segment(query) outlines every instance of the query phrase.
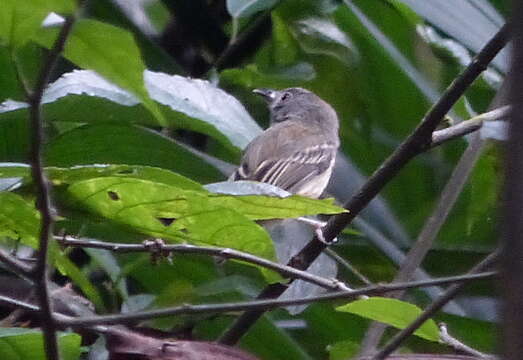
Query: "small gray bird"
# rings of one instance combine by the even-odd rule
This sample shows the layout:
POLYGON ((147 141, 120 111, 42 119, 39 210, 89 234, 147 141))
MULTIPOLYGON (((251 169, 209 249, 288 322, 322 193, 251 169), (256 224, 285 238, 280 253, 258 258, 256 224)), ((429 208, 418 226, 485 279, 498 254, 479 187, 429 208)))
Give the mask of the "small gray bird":
POLYGON ((230 179, 234 181, 243 180, 252 180, 272 184, 292 193, 318 199, 323 192, 331 176, 339 143, 338 129, 339 125, 336 113, 332 107, 313 93, 302 88, 289 88, 280 91, 265 89, 254 89, 255 93, 261 95, 268 103, 271 116, 271 126, 253 140, 245 150, 240 167, 233 174, 230 179))

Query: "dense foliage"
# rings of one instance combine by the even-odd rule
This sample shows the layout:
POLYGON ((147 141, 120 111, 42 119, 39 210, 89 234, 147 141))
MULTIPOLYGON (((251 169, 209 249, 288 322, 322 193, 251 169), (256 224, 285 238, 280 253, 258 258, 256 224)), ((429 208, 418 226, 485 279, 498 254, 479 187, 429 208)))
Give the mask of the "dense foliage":
MULTIPOLYGON (((83 3, 43 99, 42 112, 45 123, 44 161, 58 215, 54 234, 108 242, 139 244, 154 237, 168 242, 238 249, 269 260, 276 260, 275 248, 267 232, 255 221, 344 212, 334 201, 241 194, 240 188, 219 195, 203 185, 225 181, 240 158, 242 149, 269 123, 265 103, 251 92, 255 88, 305 87, 334 106, 341 121, 341 151, 328 193, 341 203, 349 199, 416 126, 445 89, 503 24, 507 11, 502 1, 321 0, 121 1, 88 0, 83 3)), ((448 199, 448 212, 422 267, 413 279, 463 274, 495 248, 497 206, 500 169, 497 144, 487 141, 468 174, 452 173, 474 135, 468 135, 425 152, 409 163, 330 248, 349 262, 372 283, 391 281, 404 257, 433 212, 449 179, 459 176, 464 185, 456 201, 448 199)), ((239 261, 219 261, 210 256, 179 254, 167 258, 144 252, 122 254, 101 249, 52 246, 50 252, 53 269, 52 284, 72 283, 75 290, 93 304, 97 314, 128 312, 187 304, 221 303, 252 299, 268 284, 282 279, 276 273, 239 261)), ((75 0, 30 1, 4 0, 0 10, 0 244, 23 258, 38 248, 40 216, 35 206, 35 190, 29 162, 30 135, 27 92, 31 92, 63 21, 58 18, 78 11, 75 0)), ((399 329, 405 327, 442 289, 410 290, 403 302, 375 297, 367 300, 318 302, 294 316, 281 307, 264 315, 242 339, 238 346, 263 359, 344 359, 357 354, 371 320, 379 320, 399 329)), ((436 322, 445 321, 451 334, 480 351, 495 352, 496 298, 492 282, 478 281, 408 339, 402 351, 444 354, 455 350, 439 343, 436 322)), ((489 110, 508 69, 508 53, 505 48, 453 108, 442 128, 489 110)), ((144 321, 140 325, 162 330, 179 339, 215 341, 239 314, 235 313, 185 314, 144 321)), ((36 358, 44 357, 41 334, 35 329, 15 329, 24 323, 16 320, 0 331, 1 359, 23 358, 28 350, 36 358)), ((64 359, 77 359, 82 351, 103 356, 101 343, 86 338, 82 348, 78 334, 68 331, 58 335, 64 359)), ((0 294, 25 300, 11 289, 21 287, 28 292, 27 283, 7 270, 1 275, 7 285, 0 287, 0 294)), ((356 288, 365 285, 359 277, 340 265, 338 278, 356 288)), ((397 330, 389 329, 383 337, 388 338, 397 330)))

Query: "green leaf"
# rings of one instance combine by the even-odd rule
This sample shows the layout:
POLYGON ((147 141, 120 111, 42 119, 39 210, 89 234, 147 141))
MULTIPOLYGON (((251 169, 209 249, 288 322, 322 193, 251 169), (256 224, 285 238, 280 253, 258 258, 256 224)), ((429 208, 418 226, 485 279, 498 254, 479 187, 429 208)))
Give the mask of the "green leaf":
POLYGON ((359 348, 360 350, 360 345, 354 341, 347 340, 341 341, 328 346, 327 351, 328 349, 329 355, 329 360, 342 360, 349 359, 357 355, 359 348))
MULTIPOLYGON (((22 359, 41 360, 46 360, 44 348, 44 344, 42 332, 34 329, 16 328, 0 328, 0 352, 3 360, 18 360, 22 359)), ((81 338, 78 334, 66 333, 58 333, 58 341, 61 357, 63 360, 75 360, 79 358, 81 350, 81 338)))
POLYGON ((209 196, 211 202, 239 211, 244 215, 253 220, 262 220, 282 218, 294 218, 307 215, 328 214, 336 214, 348 211, 334 204, 334 199, 325 199, 319 200, 290 194, 284 190, 268 184, 250 181, 244 181, 230 182, 224 182, 205 185, 205 188, 215 194, 209 196))
MULTIPOLYGON (((230 95, 206 81, 161 73, 145 71, 145 83, 151 98, 158 103, 165 119, 170 127, 190 130, 209 135, 236 152, 245 146, 262 131, 240 102, 230 95)), ((107 81, 92 71, 76 71, 66 74, 49 86, 44 95, 43 102, 44 116, 56 122, 93 123, 108 122, 133 123, 151 126, 157 125, 157 121, 139 102, 135 96, 107 81)), ((5 121, 27 121, 27 103, 7 101, 0 105, 0 125, 5 121)))
POLYGON ((235 210, 226 208, 210 201, 207 193, 187 190, 176 187, 144 180, 127 178, 107 177, 82 181, 69 185, 68 192, 74 202, 100 215, 122 224, 130 226, 136 230, 149 235, 156 236, 175 241, 187 241, 197 244, 203 244, 234 248, 270 259, 274 259, 274 249, 268 234, 259 226, 235 210))
MULTIPOLYGON (((82 126, 62 134, 49 143, 46 150, 46 163, 53 166, 65 167, 86 164, 121 164, 151 166, 172 170, 182 175, 204 182, 214 181, 224 178, 217 170, 170 139, 155 132, 142 128, 130 125, 118 124, 99 124, 82 126)), ((163 172, 163 176, 172 177, 163 172)), ((124 172, 127 170, 123 169, 116 172, 124 172)), ((156 171, 148 169, 149 173, 156 171)), ((145 170, 137 171, 142 174, 145 170)), ((136 171, 129 168, 128 171, 136 171)))
MULTIPOLYGON (((353 302, 336 308, 337 311, 348 312, 370 319, 384 323, 399 329, 405 328, 421 314, 423 310, 412 304, 395 299, 379 297, 372 297, 368 299, 358 300, 353 302)), ((421 327, 416 330, 414 334, 426 340, 437 342, 439 341, 439 330, 433 319, 428 319, 421 327)))
MULTIPOLYGON (((9 192, 0 192, 0 236, 5 236, 16 240, 20 240, 22 244, 29 246, 35 249, 38 248, 38 236, 40 229, 40 216, 33 204, 16 194, 9 192)), ((99 309, 103 309, 103 301, 100 295, 83 273, 64 255, 59 251, 56 246, 52 246, 51 256, 62 274, 67 275, 73 280, 99 309)))
POLYGON ((19 239, 23 244, 36 248, 38 247, 38 237, 40 225, 40 217, 33 204, 16 194, 8 192, 0 192, 0 236, 5 236, 17 240, 19 239))
POLYGON ((50 11, 63 12, 72 12, 75 6, 73 0, 35 0, 29 1, 7 0, 3 0, 0 10, 0 39, 3 39, 10 48, 17 48, 23 46, 37 31, 41 26, 44 19, 50 11))
POLYGON ((223 206, 240 211, 245 216, 252 220, 263 220, 285 218, 293 218, 303 216, 321 214, 335 214, 348 211, 334 204, 334 199, 321 199, 323 200, 312 199, 296 195, 285 198, 279 198, 266 196, 252 195, 237 196, 217 195, 209 196, 209 201, 214 204, 223 206))
MULTIPOLYGON (((131 33, 121 28, 91 19, 81 19, 76 22, 64 48, 64 56, 70 61, 83 68, 93 70, 108 80, 137 96, 144 106, 154 117, 159 125, 166 126, 165 120, 157 104, 151 100, 144 84, 144 77, 145 65, 142 60, 140 51, 131 33)), ((43 34, 35 40, 47 47, 51 46, 55 36, 49 36, 49 34, 43 34)))
POLYGON ((323 55, 330 55, 347 64, 350 65, 356 60, 358 60, 358 52, 348 35, 342 31, 339 27, 328 18, 323 18, 311 17, 299 21, 293 24, 292 29, 298 43, 304 51, 310 54, 323 55))
MULTIPOLYGON (((154 181, 179 187, 183 189, 190 190, 202 191, 203 187, 199 184, 183 176, 165 169, 145 166, 133 165, 86 165, 68 168, 46 167, 45 170, 49 178, 54 185, 70 184, 76 182, 93 178, 109 176, 128 177, 154 181)), ((22 178, 22 184, 26 185, 31 183, 30 172, 29 166, 7 166, 8 163, 0 164, 0 178, 22 178)))
POLYGON ((258 12, 266 10, 271 8, 280 0, 227 0, 226 4, 227 10, 232 17, 235 18, 248 17, 258 12))

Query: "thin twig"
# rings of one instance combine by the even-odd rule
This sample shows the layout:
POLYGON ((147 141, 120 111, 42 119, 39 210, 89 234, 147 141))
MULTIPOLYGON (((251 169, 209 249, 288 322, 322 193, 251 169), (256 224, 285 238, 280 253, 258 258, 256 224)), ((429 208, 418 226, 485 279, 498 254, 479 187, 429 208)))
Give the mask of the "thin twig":
MULTIPOLYGON (((450 85, 440 99, 429 111, 415 130, 376 171, 363 186, 344 206, 349 212, 331 217, 327 224, 322 230, 325 241, 320 241, 316 236, 295 256, 289 261, 289 265, 304 270, 316 259, 332 240, 336 238, 346 226, 350 224, 354 219, 379 192, 389 183, 410 160, 430 147, 432 140, 432 134, 442 119, 479 75, 483 72, 496 55, 506 44, 508 40, 508 28, 505 24, 496 34, 482 49, 470 64, 450 85)), ((239 317, 220 339, 223 344, 233 345, 241 338, 263 313, 259 312, 247 313, 239 317)), ((268 294, 273 297, 279 297, 287 287, 270 285, 257 298, 268 294)))
POLYGON ((240 260, 248 263, 257 265, 274 271, 285 277, 304 280, 330 290, 339 290, 346 289, 346 285, 336 279, 329 279, 315 275, 305 271, 298 270, 292 267, 274 262, 255 256, 251 254, 228 248, 210 247, 197 246, 188 244, 164 244, 158 243, 154 249, 145 244, 136 244, 112 243, 90 240, 84 240, 78 239, 68 236, 64 237, 60 236, 55 236, 55 238, 61 245, 84 248, 95 248, 108 250, 121 253, 132 252, 149 252, 152 250, 162 253, 177 253, 215 256, 219 258, 240 260))
POLYGON ((74 16, 68 16, 65 21, 52 48, 49 52, 37 79, 35 87, 28 97, 31 135, 31 146, 29 158, 31 165, 31 172, 37 195, 36 206, 41 215, 38 258, 32 274, 36 283, 35 290, 41 310, 42 330, 44 335, 46 356, 48 360, 60 359, 56 334, 56 327, 53 316, 49 295, 47 266, 49 245, 52 239, 54 222, 54 210, 52 205, 50 185, 44 171, 42 155, 44 138, 44 126, 41 111, 41 106, 42 97, 58 58, 63 49, 68 36, 72 28, 75 18, 74 16))
POLYGON ((33 268, 26 263, 18 259, 14 256, 3 249, 0 249, 0 262, 4 264, 9 270, 18 275, 24 278, 28 278, 31 276, 33 268))
POLYGON ((475 349, 474 349, 455 338, 449 334, 446 324, 440 323, 438 326, 440 330, 440 342, 449 346, 460 352, 466 353, 479 358, 484 359, 493 360, 498 358, 493 355, 483 353, 475 349))
POLYGON ((441 130, 435 131, 432 135, 432 141, 431 146, 433 147, 447 141, 473 132, 481 128, 484 122, 499 120, 507 117, 511 110, 511 105, 506 105, 496 109, 479 115, 453 126, 441 130))
POLYGON ((383 285, 380 284, 355 290, 340 291, 316 296, 287 300, 272 299, 220 304, 190 305, 185 305, 169 308, 125 314, 119 314, 91 317, 69 319, 58 321, 65 326, 89 326, 97 324, 119 324, 142 320, 148 320, 153 318, 184 314, 221 313, 233 311, 260 310, 267 310, 279 307, 306 304, 321 301, 345 299, 344 300, 357 298, 362 295, 379 295, 387 292, 405 288, 414 288, 446 284, 460 282, 491 278, 498 275, 496 272, 490 272, 478 273, 423 281, 411 282, 383 285))
MULTIPOLYGON (((450 285, 443 295, 427 307, 412 323, 395 335, 387 345, 381 350, 373 356, 372 360, 383 360, 394 351, 427 320, 443 307, 451 300, 467 285, 467 281, 466 281, 450 285)), ((488 256, 482 261, 471 269, 468 274, 473 275, 491 268, 494 263, 498 260, 500 251, 496 251, 488 256)))
POLYGON ((366 285, 370 286, 372 283, 367 277, 360 272, 348 261, 338 254, 333 250, 329 248, 325 249, 325 254, 335 261, 336 261, 336 263, 350 272, 366 285))

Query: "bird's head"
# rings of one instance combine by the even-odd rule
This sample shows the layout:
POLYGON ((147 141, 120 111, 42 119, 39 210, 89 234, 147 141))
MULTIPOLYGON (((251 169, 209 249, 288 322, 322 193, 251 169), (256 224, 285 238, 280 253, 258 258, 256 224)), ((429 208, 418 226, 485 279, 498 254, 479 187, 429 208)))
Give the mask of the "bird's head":
POLYGON ((254 93, 261 96, 267 103, 271 114, 271 122, 276 123, 288 120, 294 118, 307 118, 316 119, 325 117, 332 118, 332 113, 336 117, 333 110, 329 105, 316 95, 310 91, 299 87, 294 87, 281 90, 265 89, 257 89, 253 90, 254 93))

